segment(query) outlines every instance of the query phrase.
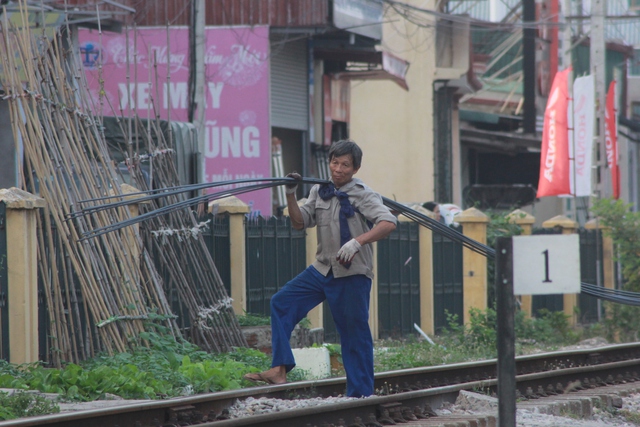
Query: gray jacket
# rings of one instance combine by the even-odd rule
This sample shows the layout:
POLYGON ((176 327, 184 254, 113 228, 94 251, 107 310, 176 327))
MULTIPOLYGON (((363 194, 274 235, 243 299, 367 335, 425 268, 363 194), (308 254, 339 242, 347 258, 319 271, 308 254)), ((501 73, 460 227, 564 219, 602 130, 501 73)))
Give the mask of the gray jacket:
MULTIPOLYGON (((363 274, 373 280, 373 247, 369 244, 363 246, 351 262, 350 269, 342 265, 336 260, 337 253, 341 246, 340 237, 340 223, 339 219, 340 203, 336 196, 324 201, 318 194, 319 185, 315 185, 311 190, 309 197, 304 205, 300 207, 304 222, 304 228, 317 226, 317 236, 318 242, 316 260, 312 265, 322 274, 326 276, 331 269, 335 278, 359 274, 363 274)), ((396 218, 382 202, 382 197, 367 186, 359 178, 353 178, 350 182, 339 189, 349 195, 349 200, 357 212, 348 221, 352 239, 370 230, 367 220, 373 225, 381 221, 387 221, 397 224, 396 218)))

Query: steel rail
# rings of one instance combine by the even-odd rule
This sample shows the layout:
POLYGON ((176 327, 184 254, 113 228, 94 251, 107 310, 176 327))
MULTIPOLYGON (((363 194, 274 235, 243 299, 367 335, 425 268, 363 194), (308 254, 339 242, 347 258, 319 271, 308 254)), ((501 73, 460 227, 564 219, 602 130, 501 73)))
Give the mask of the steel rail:
MULTIPOLYGON (((376 396, 342 403, 288 411, 283 414, 273 414, 197 424, 201 426, 234 426, 251 425, 262 426, 319 424, 319 414, 328 413, 325 422, 335 422, 339 417, 351 422, 357 416, 366 420, 372 412, 377 413, 384 407, 393 408, 399 405, 411 407, 429 405, 434 408, 439 408, 443 402, 454 402, 459 390, 477 390, 496 391, 496 359, 481 361, 378 373, 375 377, 376 396)), ((25 427, 29 426, 66 427, 118 427, 165 425, 173 414, 218 414, 238 400, 263 397, 286 399, 337 395, 343 393, 345 388, 345 378, 333 378, 323 380, 299 382, 273 386, 266 386, 159 401, 148 402, 110 408, 21 419, 12 421, 0 422, 0 427, 25 427)), ((596 348, 547 353, 516 357, 517 390, 523 397, 532 397, 541 388, 546 391, 550 387, 558 392, 558 382, 564 391, 576 382, 589 383, 588 387, 610 383, 637 380, 640 369, 640 342, 596 348)))

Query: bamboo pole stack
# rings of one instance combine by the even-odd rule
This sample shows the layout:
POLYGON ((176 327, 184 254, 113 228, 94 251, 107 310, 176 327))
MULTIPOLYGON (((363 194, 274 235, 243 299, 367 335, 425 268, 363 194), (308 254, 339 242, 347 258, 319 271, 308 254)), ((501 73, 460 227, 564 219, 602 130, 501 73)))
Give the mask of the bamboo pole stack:
MULTIPOLYGON (((189 335, 194 342, 212 351, 229 351, 233 347, 246 345, 223 283, 202 237, 202 230, 208 226, 206 222, 198 222, 192 209, 185 208, 160 216, 154 217, 142 224, 141 231, 145 245, 153 255, 158 270, 164 273, 166 293, 173 291, 177 293, 182 315, 189 318, 189 335)), ((176 145, 166 139, 171 138, 172 132, 163 132, 158 121, 147 121, 146 126, 139 120, 133 119, 123 121, 128 125, 121 127, 131 133, 124 138, 130 141, 142 140, 142 145, 149 154, 154 185, 160 188, 168 188, 180 185, 175 163, 176 157, 176 145)), ((147 179, 142 173, 140 167, 140 155, 125 161, 138 189, 146 189, 147 179)), ((152 200, 144 209, 148 212, 169 205, 187 200, 187 196, 183 193, 152 200)))
MULTIPOLYGON (((1 21, 0 60, 3 71, 0 82, 6 94, 4 98, 9 104, 16 151, 24 153, 21 181, 23 189, 38 194, 48 202, 39 224, 39 269, 48 316, 49 363, 58 367, 64 362, 77 362, 102 351, 111 354, 127 350, 132 342, 145 344, 139 335, 159 324, 178 339, 182 336, 166 296, 166 287, 156 269, 156 263, 143 245, 139 234, 127 228, 77 243, 82 232, 126 219, 130 214, 126 208, 103 211, 66 221, 80 201, 114 194, 121 195, 120 184, 103 136, 98 118, 94 117, 82 68, 68 36, 69 27, 64 36, 47 38, 42 30, 30 29, 27 25, 13 26, 3 12, 1 21)), ((221 315, 205 318, 200 338, 210 349, 219 350, 246 344, 232 313, 215 305, 224 301, 224 295, 211 291, 205 299, 196 299, 203 309, 217 307, 221 315)), ((215 273, 207 271, 199 285, 216 289, 215 273)), ((182 262, 196 250, 194 245, 189 255, 167 255, 167 263, 182 262)), ((21 23, 29 22, 25 4, 20 3, 21 23)), ((187 296, 188 286, 181 283, 187 296)), ((186 264, 175 264, 172 270, 186 264)), ((186 280, 178 274, 176 280, 186 280)))

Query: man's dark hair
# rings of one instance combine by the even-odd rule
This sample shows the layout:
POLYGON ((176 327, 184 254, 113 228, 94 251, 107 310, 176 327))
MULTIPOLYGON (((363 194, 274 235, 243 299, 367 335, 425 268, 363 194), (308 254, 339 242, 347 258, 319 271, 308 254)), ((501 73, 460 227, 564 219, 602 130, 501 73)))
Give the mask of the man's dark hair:
POLYGON ((346 155, 351 155, 353 165, 355 169, 359 169, 361 164, 362 158, 362 151, 358 145, 354 141, 350 139, 346 139, 335 142, 331 145, 329 152, 329 162, 335 157, 340 157, 346 155))
POLYGON ((424 206, 422 207, 429 210, 433 212, 437 205, 438 204, 432 201, 427 201, 429 202, 425 202, 422 206, 424 206))

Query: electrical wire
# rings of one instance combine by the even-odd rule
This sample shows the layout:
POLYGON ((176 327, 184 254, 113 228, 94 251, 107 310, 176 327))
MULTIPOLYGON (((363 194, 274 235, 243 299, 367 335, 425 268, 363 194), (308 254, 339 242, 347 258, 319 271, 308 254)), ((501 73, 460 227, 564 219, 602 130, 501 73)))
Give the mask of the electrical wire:
MULTIPOLYGON (((446 237, 455 242, 460 243, 465 247, 490 259, 495 259, 495 249, 467 237, 461 233, 431 218, 397 202, 384 198, 383 199, 384 204, 393 210, 400 213, 426 227, 446 237)), ((581 282, 581 293, 612 302, 627 305, 640 306, 640 293, 608 288, 591 284, 585 282, 581 282)))
MULTIPOLYGON (((172 196, 202 189, 233 185, 244 185, 236 188, 186 199, 113 224, 84 232, 80 241, 91 239, 149 219, 192 206, 230 196, 293 183, 325 184, 329 181, 313 178, 304 178, 297 180, 285 177, 281 178, 247 179, 200 184, 179 186, 158 190, 153 190, 117 196, 84 200, 80 202, 82 204, 116 198, 124 199, 115 202, 90 206, 73 213, 69 219, 76 219, 81 216, 94 214, 105 209, 111 209, 143 201, 172 196), (133 200, 124 198, 140 194, 142 197, 133 200)), ((490 259, 495 259, 496 255, 495 249, 468 237, 456 230, 445 225, 438 221, 401 203, 382 196, 383 204, 396 214, 401 214, 422 226, 469 249, 490 259)), ((640 293, 615 289, 611 289, 587 283, 581 281, 581 293, 612 302, 627 305, 640 306, 640 293)))

